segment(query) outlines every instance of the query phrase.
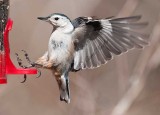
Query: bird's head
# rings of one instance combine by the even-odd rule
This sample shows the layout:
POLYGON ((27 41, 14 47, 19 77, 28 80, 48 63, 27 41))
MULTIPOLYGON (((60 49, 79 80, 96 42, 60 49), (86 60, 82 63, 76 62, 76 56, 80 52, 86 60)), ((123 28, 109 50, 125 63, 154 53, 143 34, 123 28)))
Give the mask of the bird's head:
POLYGON ((71 23, 70 20, 66 15, 58 13, 53 13, 55 14, 52 14, 46 17, 38 17, 38 19, 48 22, 54 26, 57 27, 64 27, 69 23, 71 23))

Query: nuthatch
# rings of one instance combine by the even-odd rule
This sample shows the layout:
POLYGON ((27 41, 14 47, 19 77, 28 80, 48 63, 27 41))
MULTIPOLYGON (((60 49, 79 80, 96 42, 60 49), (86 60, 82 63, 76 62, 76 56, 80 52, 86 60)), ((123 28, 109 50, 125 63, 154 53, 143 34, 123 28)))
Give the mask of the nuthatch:
POLYGON ((68 76, 69 72, 74 72, 85 69, 92 69, 100 66, 107 63, 107 61, 112 60, 113 54, 118 55, 128 51, 129 49, 136 48, 141 48, 148 44, 147 36, 133 30, 140 29, 146 27, 147 23, 145 22, 138 22, 142 16, 136 16, 121 18, 113 18, 115 17, 101 19, 90 17, 79 17, 71 21, 66 15, 58 13, 54 13, 46 17, 38 17, 38 19, 48 22, 53 26, 53 31, 50 37, 48 45, 48 51, 34 63, 38 65, 42 65, 43 68, 47 68, 52 70, 55 76, 59 86, 60 92, 60 100, 70 104, 69 78, 68 76))

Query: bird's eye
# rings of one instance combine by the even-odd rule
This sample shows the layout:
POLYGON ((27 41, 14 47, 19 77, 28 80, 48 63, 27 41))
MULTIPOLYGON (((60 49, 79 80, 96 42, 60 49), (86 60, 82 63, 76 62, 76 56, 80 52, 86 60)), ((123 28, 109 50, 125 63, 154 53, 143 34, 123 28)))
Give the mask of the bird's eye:
POLYGON ((59 18, 57 17, 53 18, 56 20, 59 20, 59 18))

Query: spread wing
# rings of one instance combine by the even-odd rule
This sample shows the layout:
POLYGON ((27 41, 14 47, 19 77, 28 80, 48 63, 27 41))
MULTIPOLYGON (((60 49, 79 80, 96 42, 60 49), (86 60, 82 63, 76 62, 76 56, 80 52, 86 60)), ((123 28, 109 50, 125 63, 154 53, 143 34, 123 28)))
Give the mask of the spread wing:
POLYGON ((82 69, 99 67, 101 65, 106 63, 107 61, 112 59, 113 54, 118 55, 131 49, 135 47, 137 48, 141 48, 148 43, 148 36, 140 33, 134 30, 140 29, 143 28, 148 24, 145 22, 137 22, 140 20, 141 16, 132 16, 134 17, 116 18, 98 19, 94 19, 90 17, 79 17, 72 21, 73 26, 74 24, 75 30, 73 34, 73 35, 75 47, 74 61, 73 65, 73 69, 77 70, 82 69))

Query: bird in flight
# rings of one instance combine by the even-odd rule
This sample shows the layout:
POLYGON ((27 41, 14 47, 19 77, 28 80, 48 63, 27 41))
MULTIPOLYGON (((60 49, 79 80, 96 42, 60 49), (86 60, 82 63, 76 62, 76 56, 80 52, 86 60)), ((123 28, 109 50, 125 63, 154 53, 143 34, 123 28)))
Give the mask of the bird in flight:
POLYGON ((42 20, 49 23, 53 26, 53 30, 49 39, 48 45, 48 49, 43 56, 38 59, 35 63, 36 65, 40 65, 40 67, 46 68, 52 70, 58 84, 60 92, 60 100, 70 104, 69 78, 69 72, 76 72, 85 69, 91 69, 99 67, 103 64, 105 64, 112 59, 113 55, 119 55, 133 48, 142 48, 148 44, 148 36, 136 31, 139 29, 145 28, 147 24, 146 22, 139 22, 142 16, 136 16, 120 18, 115 18, 113 17, 100 19, 93 17, 79 17, 73 20, 63 14, 58 13, 54 13, 46 17, 38 17, 38 19, 42 20))

